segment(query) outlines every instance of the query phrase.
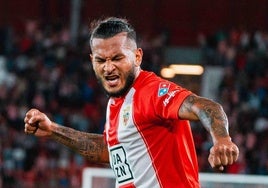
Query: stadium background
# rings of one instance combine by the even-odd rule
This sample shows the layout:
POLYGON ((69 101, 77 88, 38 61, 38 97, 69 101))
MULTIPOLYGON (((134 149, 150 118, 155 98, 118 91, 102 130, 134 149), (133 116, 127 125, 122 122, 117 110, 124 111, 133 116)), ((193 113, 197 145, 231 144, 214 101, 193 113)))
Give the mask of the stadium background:
MULTIPOLYGON (((229 118, 231 134, 235 142, 240 148, 240 157, 237 163, 225 169, 224 173, 268 175, 268 61, 267 57, 268 43, 268 0, 253 1, 209 0, 196 1, 192 0, 150 0, 146 1, 134 0, 31 0, 0 0, 0 155, 0 187, 55 187, 81 187, 81 169, 90 166, 96 166, 63 146, 52 141, 25 135, 23 131, 24 127, 23 120, 26 111, 31 107, 35 107, 48 113, 51 118, 61 124, 85 131, 101 133, 103 128, 105 109, 107 99, 97 84, 89 62, 88 37, 88 25, 90 21, 101 16, 120 16, 128 18, 137 29, 140 45, 145 50, 143 69, 151 70, 159 74, 161 68, 171 63, 170 56, 175 52, 181 53, 173 56, 184 55, 185 49, 192 54, 198 51, 198 57, 192 62, 185 58, 182 63, 194 63, 207 67, 220 67, 222 72, 217 89, 212 95, 222 104, 229 118), (80 1, 80 9, 76 8, 80 1)), ((192 124, 201 172, 212 172, 207 161, 208 150, 211 145, 211 141, 206 131, 197 123, 192 124)), ((174 80, 197 93, 201 93, 202 87, 202 76, 177 76, 174 80)))

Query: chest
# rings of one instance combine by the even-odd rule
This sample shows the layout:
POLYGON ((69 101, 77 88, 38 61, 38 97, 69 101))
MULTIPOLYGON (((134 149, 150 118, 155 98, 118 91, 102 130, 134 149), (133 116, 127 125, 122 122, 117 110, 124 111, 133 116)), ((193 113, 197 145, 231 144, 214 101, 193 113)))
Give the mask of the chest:
POLYGON ((127 96, 124 98, 122 98, 114 100, 110 100, 107 109, 106 138, 109 146, 118 145, 116 144, 123 143, 129 143, 134 140, 135 140, 135 135, 137 134, 138 130, 135 124, 133 115, 135 110, 134 99, 135 90, 131 89, 127 96))
POLYGON ((155 131, 159 131, 159 129, 163 129, 163 122, 161 118, 155 114, 154 105, 150 100, 150 96, 141 96, 133 87, 129 92, 125 98, 113 100, 110 100, 108 104, 105 130, 106 134, 106 139, 109 146, 115 146, 113 145, 123 144, 130 145, 137 144, 146 137, 147 138, 155 137, 155 131))

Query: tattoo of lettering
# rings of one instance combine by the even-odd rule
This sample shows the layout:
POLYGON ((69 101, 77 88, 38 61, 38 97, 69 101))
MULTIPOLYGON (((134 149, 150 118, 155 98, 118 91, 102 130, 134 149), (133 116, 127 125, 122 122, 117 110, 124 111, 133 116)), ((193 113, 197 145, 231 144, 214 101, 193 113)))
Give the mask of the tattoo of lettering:
POLYGON ((103 136, 97 134, 87 133, 75 130, 71 128, 62 126, 59 125, 53 133, 52 138, 60 143, 65 145, 88 159, 93 162, 107 162, 107 158, 102 157, 106 155, 105 153, 107 149, 105 142, 104 144, 103 136))
POLYGON ((184 104, 183 110, 187 110, 190 113, 194 111, 206 129, 211 132, 215 135, 225 137, 223 136, 228 136, 228 122, 227 117, 221 106, 217 103, 205 98, 199 97, 193 95, 188 97, 187 98, 184 104))

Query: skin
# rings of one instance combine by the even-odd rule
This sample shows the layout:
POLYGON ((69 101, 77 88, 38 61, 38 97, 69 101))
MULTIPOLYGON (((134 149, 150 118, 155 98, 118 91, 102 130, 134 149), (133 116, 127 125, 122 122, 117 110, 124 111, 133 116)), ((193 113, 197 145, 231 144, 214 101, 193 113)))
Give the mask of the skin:
POLYGON ((239 154, 239 150, 237 146, 232 142, 228 132, 228 120, 226 115, 222 108, 219 104, 212 101, 208 99, 194 95, 190 95, 190 96, 186 98, 179 110, 179 117, 182 119, 188 119, 192 121, 200 120, 205 128, 207 129, 212 137, 213 141, 213 146, 210 150, 210 154, 209 155, 208 160, 212 168, 220 171, 224 170, 224 166, 233 164, 238 158, 239 154))
MULTIPOLYGON (((136 43, 128 39, 126 33, 120 33, 113 37, 106 39, 93 38, 91 47, 93 52, 90 56, 96 76, 107 93, 111 96, 120 96, 131 86, 127 81, 131 74, 136 79, 140 72, 140 66, 143 54, 142 49, 136 47, 136 43)), ((237 146, 232 142, 228 132, 228 121, 225 113, 220 105, 208 99, 193 95, 191 95, 185 99, 178 112, 179 118, 194 121, 200 120, 204 126, 210 133, 212 137, 214 146, 210 149, 210 153, 208 160, 212 168, 223 170, 224 166, 232 164, 237 160, 239 153, 237 146)), ((67 146, 93 162, 104 163, 108 163, 109 161, 108 151, 102 135, 82 132, 63 126, 57 124, 49 119, 47 115, 36 109, 32 109, 27 112, 24 120, 25 122, 25 132, 40 137, 48 137, 57 141, 67 146)))
POLYGON ((97 38, 92 40, 92 53, 90 56, 97 79, 101 82, 101 84, 105 90, 109 95, 113 95, 123 89, 127 85, 126 81, 129 74, 133 74, 134 78, 136 78, 140 71, 140 66, 142 59, 143 54, 142 49, 138 48, 134 42, 128 39, 126 33, 121 33, 109 39, 99 39, 97 38))

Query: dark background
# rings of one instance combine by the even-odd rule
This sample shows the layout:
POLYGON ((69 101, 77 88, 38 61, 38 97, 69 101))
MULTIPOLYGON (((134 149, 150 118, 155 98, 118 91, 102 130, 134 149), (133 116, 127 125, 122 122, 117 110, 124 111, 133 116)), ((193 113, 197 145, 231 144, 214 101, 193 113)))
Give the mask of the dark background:
MULTIPOLYGON (((210 34, 220 30, 229 30, 234 26, 252 31, 258 29, 266 30, 268 27, 268 0, 259 0, 255 1, 249 0, 189 0, 116 0, 83 0, 81 10, 82 12, 81 16, 82 22, 86 23, 95 18, 103 16, 120 16, 127 17, 134 24, 138 31, 146 34, 153 35, 159 32, 159 30, 164 30, 169 32, 171 37, 170 42, 171 45, 195 45, 198 32, 202 32, 206 34, 210 34)), ((66 0, 25 0, 21 1, 15 0, 0 0, 0 26, 8 24, 14 25, 19 32, 23 27, 25 20, 30 19, 39 19, 43 24, 47 22, 49 23, 59 21, 63 23, 69 23, 70 1, 66 0)))

